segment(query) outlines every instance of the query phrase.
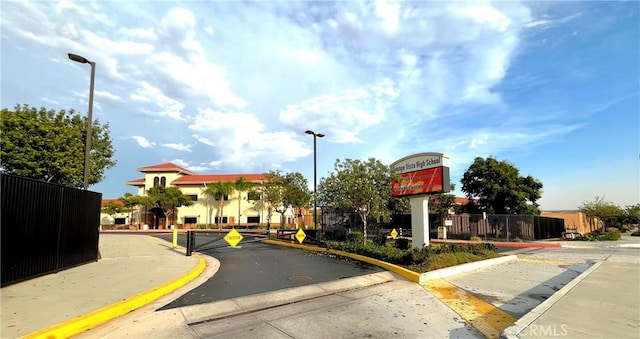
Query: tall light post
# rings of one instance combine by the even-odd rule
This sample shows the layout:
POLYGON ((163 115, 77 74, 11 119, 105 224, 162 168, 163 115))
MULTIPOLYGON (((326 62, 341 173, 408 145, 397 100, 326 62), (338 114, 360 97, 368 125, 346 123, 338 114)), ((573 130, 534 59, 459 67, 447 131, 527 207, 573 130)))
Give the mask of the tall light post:
POLYGON ((87 63, 91 66, 90 89, 88 109, 87 125, 86 132, 87 133, 85 146, 84 167, 84 176, 83 181, 84 189, 87 190, 88 188, 89 176, 89 162, 91 145, 92 137, 92 117, 93 97, 94 91, 95 69, 95 62, 90 61, 83 57, 72 53, 67 53, 70 60, 81 63, 87 63))
MULTIPOLYGON (((313 197, 314 207, 313 214, 314 230, 317 230, 317 202, 316 198, 317 182, 317 164, 316 143, 316 139, 324 137, 325 135, 320 133, 316 133, 310 130, 305 131, 306 135, 307 134, 313 135, 314 153, 314 188, 313 197)), ((316 236, 317 238, 317 233, 316 236)))

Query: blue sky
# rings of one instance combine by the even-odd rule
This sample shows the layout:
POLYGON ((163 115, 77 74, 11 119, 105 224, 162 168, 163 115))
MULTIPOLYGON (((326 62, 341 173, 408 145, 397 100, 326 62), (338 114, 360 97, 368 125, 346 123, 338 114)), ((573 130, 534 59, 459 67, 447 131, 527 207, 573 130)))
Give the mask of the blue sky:
POLYGON ((533 175, 545 184, 541 205, 545 210, 572 209, 598 195, 623 206, 640 202, 640 2, 487 2, 390 2, 371 1, 324 2, 82 1, 1 1, 1 107, 23 104, 86 112, 90 67, 67 60, 67 53, 76 53, 96 62, 94 117, 109 123, 118 165, 106 173, 106 181, 91 187, 110 199, 135 190, 124 182, 141 177, 138 167, 171 161, 199 173, 260 173, 273 169, 302 172, 313 183, 313 139, 303 131, 310 129, 327 135, 318 141, 318 178, 332 171, 335 159, 375 157, 388 164, 404 156, 420 152, 443 152, 450 155, 452 179, 461 197, 459 179, 476 156, 492 156, 513 163, 523 175, 533 175))

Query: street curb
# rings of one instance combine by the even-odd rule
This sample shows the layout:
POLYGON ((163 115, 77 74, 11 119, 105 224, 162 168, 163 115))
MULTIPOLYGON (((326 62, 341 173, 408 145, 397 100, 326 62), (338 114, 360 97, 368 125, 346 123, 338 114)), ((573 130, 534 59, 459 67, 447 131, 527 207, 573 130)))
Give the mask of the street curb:
POLYGON ((502 264, 508 262, 517 260, 517 255, 509 255, 496 258, 473 262, 459 265, 436 270, 424 273, 420 275, 419 283, 422 284, 427 281, 436 279, 445 278, 455 274, 466 272, 490 266, 502 264))
POLYGON ((397 274, 416 284, 420 282, 420 274, 404 268, 400 266, 375 259, 360 255, 342 251, 324 248, 316 246, 304 245, 274 240, 263 240, 262 242, 267 244, 276 245, 295 248, 319 252, 324 252, 350 258, 375 265, 397 274))
POLYGON ((180 288, 196 278, 205 270, 206 266, 205 258, 195 252, 194 254, 198 259, 198 263, 195 268, 176 279, 158 287, 129 298, 77 317, 48 327, 26 335, 20 338, 68 338, 96 327, 148 304, 180 288))
POLYGON ((521 339, 518 335, 562 298, 571 290, 600 266, 605 261, 598 261, 578 276, 572 280, 566 285, 532 310, 526 314, 509 327, 504 330, 500 335, 500 339, 521 339))

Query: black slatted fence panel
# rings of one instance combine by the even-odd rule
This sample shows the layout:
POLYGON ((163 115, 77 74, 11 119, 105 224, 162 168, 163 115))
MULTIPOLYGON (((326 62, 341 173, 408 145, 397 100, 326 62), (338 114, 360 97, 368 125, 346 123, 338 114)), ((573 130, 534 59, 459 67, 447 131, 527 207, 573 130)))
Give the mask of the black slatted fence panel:
POLYGON ((1 264, 1 287, 92 261, 97 259, 101 197, 100 193, 81 190, 12 175, 0 174, 0 242, 2 259, 1 264))

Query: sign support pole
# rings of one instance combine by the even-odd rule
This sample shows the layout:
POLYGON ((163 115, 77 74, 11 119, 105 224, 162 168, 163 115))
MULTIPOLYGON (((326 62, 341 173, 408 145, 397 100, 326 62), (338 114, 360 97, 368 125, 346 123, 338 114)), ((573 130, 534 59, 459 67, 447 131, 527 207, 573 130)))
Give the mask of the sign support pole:
POLYGON ((420 249, 425 246, 429 246, 429 229, 428 196, 421 196, 419 197, 414 197, 410 198, 411 212, 412 240, 413 247, 420 249))

